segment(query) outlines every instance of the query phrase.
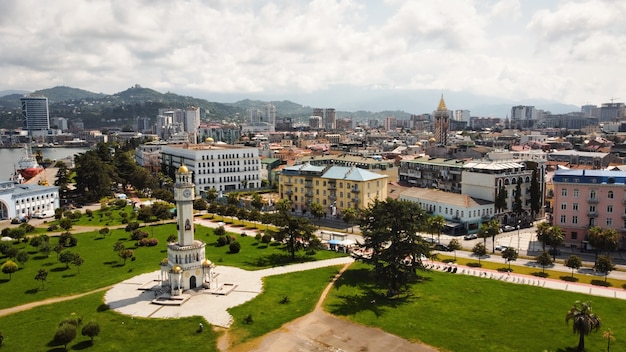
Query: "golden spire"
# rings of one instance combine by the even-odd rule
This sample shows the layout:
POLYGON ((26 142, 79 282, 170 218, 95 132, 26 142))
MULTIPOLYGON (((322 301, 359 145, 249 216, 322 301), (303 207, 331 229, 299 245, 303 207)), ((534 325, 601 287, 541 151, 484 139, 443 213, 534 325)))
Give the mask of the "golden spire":
POLYGON ((447 110, 443 96, 443 94, 441 94, 441 98, 437 109, 439 111, 445 111, 447 110))

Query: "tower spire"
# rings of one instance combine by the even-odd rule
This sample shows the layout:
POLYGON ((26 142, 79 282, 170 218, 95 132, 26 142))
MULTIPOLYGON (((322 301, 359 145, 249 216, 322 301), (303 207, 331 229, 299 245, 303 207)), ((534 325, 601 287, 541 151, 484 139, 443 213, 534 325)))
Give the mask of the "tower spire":
POLYGON ((443 94, 442 92, 439 104, 437 110, 442 111, 443 111, 447 110, 444 99, 443 94))

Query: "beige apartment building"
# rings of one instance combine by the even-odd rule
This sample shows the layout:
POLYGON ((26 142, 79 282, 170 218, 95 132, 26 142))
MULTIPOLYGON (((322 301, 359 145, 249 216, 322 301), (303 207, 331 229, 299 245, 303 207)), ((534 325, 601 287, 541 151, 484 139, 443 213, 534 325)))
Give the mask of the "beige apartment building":
POLYGON ((325 207, 327 216, 340 216, 343 210, 349 208, 358 209, 367 207, 376 199, 383 200, 387 199, 387 192, 388 176, 375 173, 355 167, 333 166, 317 166, 306 163, 284 168, 279 176, 279 194, 281 199, 289 199, 292 203, 294 213, 307 214, 312 203, 317 203, 325 207))

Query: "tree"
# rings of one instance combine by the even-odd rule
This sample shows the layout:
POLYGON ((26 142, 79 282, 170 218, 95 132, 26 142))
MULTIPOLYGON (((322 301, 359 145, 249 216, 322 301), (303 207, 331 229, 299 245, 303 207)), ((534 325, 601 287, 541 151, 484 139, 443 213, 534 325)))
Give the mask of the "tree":
POLYGON ((59 220, 59 227, 64 230, 67 231, 71 229, 72 227, 72 222, 70 218, 65 217, 59 220))
POLYGON ((456 251, 461 249, 462 248, 459 241, 456 238, 449 241, 448 247, 453 251, 454 251, 454 259, 456 262, 456 251))
POLYGON ((92 150, 79 154, 75 156, 75 175, 76 187, 79 192, 83 194, 87 201, 96 201, 112 194, 112 186, 115 175, 115 169, 112 163, 112 159, 110 155, 110 151, 106 145, 100 143, 96 150, 92 150))
POLYGON ((542 273, 546 274, 545 273, 545 267, 551 265, 553 262, 553 260, 549 253, 545 251, 542 252, 542 253, 535 258, 537 263, 542 266, 542 273))
POLYGON ((585 350, 584 341, 585 336, 589 335, 591 332, 599 330, 601 323, 600 318, 593 313, 590 302, 584 302, 576 301, 567 313, 565 319, 567 324, 571 320, 573 324, 573 333, 579 335, 579 342, 576 350, 580 352, 585 350))
POLYGON ((1 268, 2 272, 9 275, 10 279, 11 279, 13 273, 17 271, 18 269, 18 265, 14 262, 11 260, 7 260, 2 266, 1 268))
POLYGON ((103 236, 103 237, 107 237, 106 236, 110 231, 111 230, 107 227, 104 227, 99 230, 99 234, 103 236))
POLYGON ((508 271, 511 271, 510 264, 511 266, 511 261, 515 261, 517 259, 518 255, 517 251, 513 248, 512 247, 508 247, 502 252, 502 256, 508 264, 508 271))
POLYGON ((477 256, 479 261, 479 264, 480 266, 481 258, 487 254, 487 250, 484 244, 479 242, 473 247, 472 252, 473 254, 477 256))
POLYGON ((213 187, 208 190, 207 190, 205 194, 206 198, 209 203, 213 203, 217 198, 218 194, 217 190, 213 187))
POLYGON ((347 208, 342 211, 341 215, 343 220, 346 224, 347 225, 351 227, 351 232, 353 232, 353 228, 351 225, 353 222, 357 217, 357 212, 355 209, 351 208, 347 208))
POLYGON ((370 263, 374 266, 374 274, 380 284, 387 288, 387 296, 394 296, 399 294, 402 288, 417 278, 417 270, 424 268, 422 261, 423 257, 429 258, 429 246, 421 238, 418 233, 427 220, 423 211, 418 204, 389 198, 384 201, 376 200, 366 209, 360 213, 360 224, 364 242, 364 247, 372 251, 371 257, 362 258, 363 261, 370 263))
POLYGON ((99 335, 100 331, 100 327, 98 323, 93 321, 89 322, 83 326, 81 333, 84 336, 88 336, 91 340, 91 344, 95 343, 94 342, 94 337, 99 335))
POLYGON ((41 281, 42 286, 42 290, 44 288, 44 284, 47 279, 48 273, 48 271, 42 268, 43 269, 39 269, 34 279, 40 281, 41 281))
POLYGON ((25 251, 19 251, 16 256, 16 259, 18 263, 22 266, 24 266, 25 262, 27 262, 29 258, 29 254, 25 251))
POLYGON ((195 199, 193 205, 193 209, 199 211, 205 211, 207 208, 207 204, 205 200, 203 198, 199 197, 195 199))
POLYGON ((442 232, 445 226, 445 220, 442 215, 438 215, 436 216, 432 216, 427 219, 427 225, 428 230, 431 234, 431 236, 435 234, 437 234, 437 243, 439 243, 440 239, 441 232, 442 232))
POLYGON ((544 251, 546 250, 546 246, 549 241, 549 238, 548 233, 551 226, 548 222, 540 222, 537 226, 537 240, 542 243, 542 250, 544 251))
POLYGON ((486 239, 491 236, 492 240, 492 253, 495 253, 495 236, 500 233, 500 224, 498 220, 494 218, 488 221, 489 222, 482 223, 479 229, 478 233, 478 237, 483 238, 483 244, 486 250, 486 239))
POLYGON ((80 273, 80 266, 84 263, 84 259, 77 253, 76 254, 75 252, 74 257, 72 261, 72 264, 76 266, 79 273, 80 273))
POLYGON ((495 208, 497 212, 501 212, 503 210, 507 209, 507 204, 508 192, 505 187, 504 185, 498 189, 495 200, 494 205, 495 208))
POLYGON ((218 227, 214 229, 214 234, 218 236, 224 236, 226 234, 226 230, 225 230, 224 226, 218 226, 218 227))
POLYGON ((123 259, 123 262, 125 266, 125 264, 127 259, 131 258, 135 255, 134 254, 133 250, 129 249, 124 249, 118 252, 118 256, 123 259))
POLYGON ((619 241, 619 236, 614 229, 603 229, 597 226, 588 230, 589 243, 594 247, 596 255, 596 262, 598 259, 598 254, 604 250, 608 257, 610 251, 617 249, 619 241))
POLYGON ((521 176, 516 183, 516 187, 514 191, 514 197, 512 206, 512 210, 518 220, 521 218, 521 214, 523 213, 523 209, 522 192, 521 185, 522 181, 521 176))
POLYGON ((325 208, 320 204, 316 202, 312 202, 310 206, 310 210, 313 217, 317 219, 318 221, 325 216, 325 208))
POLYGON ((278 212, 275 218, 275 224, 279 227, 278 236, 287 239, 287 249, 291 254, 292 260, 295 260, 295 252, 301 248, 304 248, 304 244, 309 242, 309 241, 313 236, 314 228, 307 218, 291 216, 290 211, 293 204, 287 199, 285 199, 280 201, 276 204, 278 212))
POLYGON ((60 254, 65 248, 64 244, 59 240, 59 241, 55 246, 53 249, 56 253, 57 255, 57 261, 59 261, 59 258, 60 254))
POLYGON ((61 252, 59 259, 60 262, 66 264, 66 269, 70 267, 68 266, 73 262, 74 258, 74 253, 68 250, 61 252))
POLYGON ((538 170, 535 168, 533 171, 531 180, 530 191, 530 205, 532 216, 533 221, 541 210, 542 199, 541 198, 541 186, 539 181, 539 177, 538 170))
POLYGON ((65 350, 67 350, 67 345, 76 338, 77 328, 75 325, 68 323, 63 323, 58 327, 53 340, 64 345, 65 350))
POLYGON ((262 196, 258 193, 253 193, 252 195, 251 206, 255 209, 259 211, 261 211, 261 210, 265 204, 265 202, 262 196))
POLYGON ((546 244, 550 246, 553 251, 553 260, 556 260, 556 252, 557 254, 556 248, 562 244, 564 240, 564 236, 563 231, 560 227, 555 225, 556 226, 550 226, 547 231, 546 236, 546 244))
POLYGON ((604 274, 606 283, 608 275, 613 269, 614 271, 615 267, 612 262, 611 258, 609 256, 601 255, 598 259, 595 265, 596 270, 600 271, 599 272, 604 274))
POLYGON ((572 278, 574 278, 574 270, 578 269, 582 266, 582 262, 581 258, 575 255, 569 255, 571 256, 564 261, 565 266, 566 266, 572 269, 572 278))
POLYGON ((125 247, 123 243, 120 241, 118 241, 114 243, 113 248, 114 251, 118 252, 124 249, 125 249, 125 247))

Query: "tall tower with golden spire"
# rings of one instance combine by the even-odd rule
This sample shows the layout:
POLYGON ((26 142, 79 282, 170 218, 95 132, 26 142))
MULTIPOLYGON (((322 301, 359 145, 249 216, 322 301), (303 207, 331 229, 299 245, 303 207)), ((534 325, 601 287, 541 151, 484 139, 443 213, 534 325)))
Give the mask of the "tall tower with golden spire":
POLYGON ((435 138, 437 144, 442 145, 447 145, 449 128, 451 113, 447 108, 445 104, 444 98, 442 93, 439 104, 436 111, 434 112, 435 118, 434 138, 435 138))
POLYGON ((183 163, 176 172, 176 182, 174 186, 174 198, 176 202, 178 241, 169 243, 167 251, 168 257, 161 262, 161 268, 163 280, 162 286, 169 285, 171 296, 181 295, 183 291, 200 287, 209 287, 211 278, 211 269, 215 266, 205 257, 205 242, 194 238, 193 205, 195 186, 192 182, 192 174, 183 163))

